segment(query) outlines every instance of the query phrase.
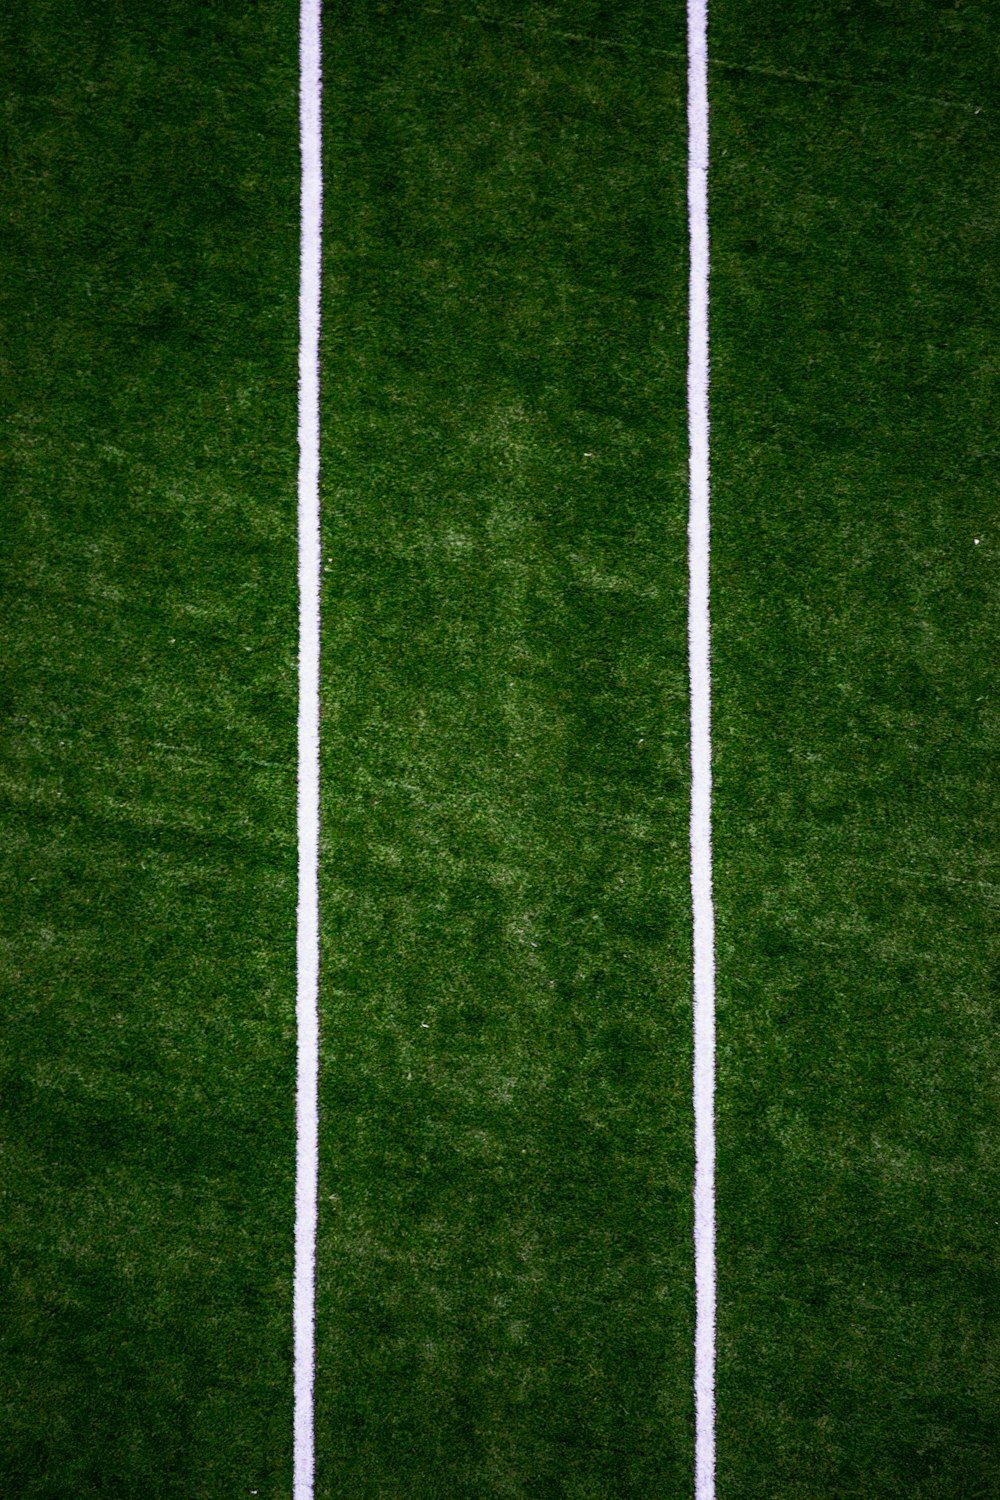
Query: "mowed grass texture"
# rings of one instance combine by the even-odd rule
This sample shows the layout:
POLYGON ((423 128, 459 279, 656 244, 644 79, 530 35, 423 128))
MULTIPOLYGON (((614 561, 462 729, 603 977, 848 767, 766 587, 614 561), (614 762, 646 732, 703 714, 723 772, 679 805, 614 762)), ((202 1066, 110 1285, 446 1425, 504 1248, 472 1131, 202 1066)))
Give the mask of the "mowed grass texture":
POLYGON ((0 986, 4 995, 0 1071, 2 1306, 0 1313, 0 1471, 6 1493, 33 1500, 284 1495, 289 1492, 291 1251, 294 1071, 295 379, 298 207, 296 6, 284 4, 51 5, 34 0, 1 23, 6 238, 0 272, 3 324, 2 763, 0 986))
MULTIPOLYGON (((317 1338, 317 1495, 321 1500, 662 1500, 691 1495, 692 1405, 690 906, 687 879, 686 254, 684 8, 639 4, 329 4, 325 8, 322 1177, 317 1338)), ((58 7, 36 0, 0 28, 7 239, 1 256, 4 546, 0 550, 0 1472, 12 1497, 291 1497, 291 1251, 294 1105, 295 707, 295 356, 298 294, 297 6, 284 2, 58 7)), ((711 32, 714 730, 719 958, 719 1500, 994 1500, 1000 1471, 996 26, 984 0, 959 5, 712 5, 711 32)))
POLYGON ((712 69, 716 828, 719 953, 720 1494, 730 1500, 851 1496, 853 1500, 985 1500, 1000 1493, 1000 1064, 997 925, 1000 884, 996 657, 998 634, 998 241, 995 17, 987 6, 715 6, 712 53, 739 66, 712 69))
POLYGON ((326 216, 323 444, 324 555, 321 1186, 318 1308, 317 1495, 330 1498, 682 1496, 690 1491, 692 1462, 691 1045, 686 648, 686 160, 683 65, 647 48, 683 50, 683 13, 654 5, 542 8, 357 4, 327 10, 325 42, 326 216))

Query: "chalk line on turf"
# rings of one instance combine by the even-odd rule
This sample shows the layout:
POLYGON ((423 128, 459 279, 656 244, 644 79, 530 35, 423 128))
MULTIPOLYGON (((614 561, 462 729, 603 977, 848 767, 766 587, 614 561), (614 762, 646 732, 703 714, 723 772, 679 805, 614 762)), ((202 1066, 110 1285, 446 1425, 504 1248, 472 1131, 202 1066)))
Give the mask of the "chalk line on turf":
POLYGON ((711 826, 710 519, 709 418, 709 236, 708 203, 709 134, 707 32, 707 0, 688 0, 688 195, 690 255, 688 372, 687 377, 689 445, 689 653, 692 775, 690 829, 693 932, 694 1048, 693 1087, 695 1146, 694 1233, 696 1323, 695 1334, 695 1500, 715 1500, 715 1334, 716 1312, 715 1094, 715 972, 711 826))
POLYGON ((321 0, 301 0, 300 24, 301 259, 298 412, 299 471, 298 484, 299 676, 298 727, 298 885, 296 1009, 297 1031, 295 1230, 293 1321, 294 1337, 293 1500, 312 1500, 314 1480, 315 1266, 318 1180, 319 772, 320 540, 319 455, 319 354, 322 194, 321 125, 321 0))

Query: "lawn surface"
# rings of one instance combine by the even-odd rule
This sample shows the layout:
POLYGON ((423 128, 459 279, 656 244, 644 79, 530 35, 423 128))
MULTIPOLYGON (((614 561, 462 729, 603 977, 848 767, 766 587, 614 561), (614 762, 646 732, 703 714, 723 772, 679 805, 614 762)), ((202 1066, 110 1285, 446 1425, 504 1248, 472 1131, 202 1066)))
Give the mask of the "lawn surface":
POLYGON ((5 327, 2 574, 3 696, 0 983, 4 997, 0 1068, 0 1266, 0 1468, 7 1492, 27 1500, 287 1494, 293 1130, 295 571, 295 380, 298 205, 296 8, 284 4, 60 6, 35 1, 1 24, 7 231, 0 272, 5 327))
POLYGON ((687 817, 684 77, 681 63, 650 58, 639 37, 682 49, 681 17, 638 5, 576 12, 572 42, 525 9, 500 22, 453 9, 404 13, 368 5, 329 16, 326 37, 327 219, 324 367, 324 963, 318 1390, 319 1494, 363 1497, 681 1495, 689 1485, 692 1412, 690 989, 687 817))
MULTIPOLYGON (((679 5, 327 4, 324 20, 321 1188, 317 1302, 317 1500, 682 1500, 692 1494, 691 984, 688 820, 685 14, 679 5)), ((38 0, 0 25, 6 243, 1 256, 4 523, 0 586, 0 1471, 16 1500, 291 1500, 291 1261, 294 1167, 298 11, 288 0, 57 7, 38 0)), ((719 974, 719 1500, 995 1500, 1000 1472, 996 27, 986 3, 712 4, 713 629, 717 921, 719 974)))
POLYGON ((750 67, 713 69, 715 809, 719 927, 720 1496, 934 1500, 996 1496, 1000 1470, 1000 1239, 999 911, 996 650, 999 629, 996 413, 998 390, 997 66, 987 7, 784 5, 740 13, 732 5, 714 10, 713 53, 750 67))

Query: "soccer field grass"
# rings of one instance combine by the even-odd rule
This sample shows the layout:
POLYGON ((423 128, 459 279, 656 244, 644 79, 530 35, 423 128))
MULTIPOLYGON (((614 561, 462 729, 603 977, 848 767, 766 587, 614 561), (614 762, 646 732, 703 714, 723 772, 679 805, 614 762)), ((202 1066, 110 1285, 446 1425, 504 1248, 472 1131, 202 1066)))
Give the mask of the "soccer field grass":
MULTIPOLYGON (((693 1492, 692 917, 689 881, 687 52, 683 5, 327 3, 323 15, 320 1195, 316 1278, 315 1493, 319 1500, 680 1500, 693 1492)), ((69 6, 34 0, 0 22, 7 228, 0 257, 5 523, 1 556, 0 1474, 17 1500, 292 1497, 292 1237, 295 1157, 299 7, 288 0, 69 6)), ((719 1500, 995 1500, 1000 1494, 999 67, 986 0, 960 4, 712 0, 710 7, 713 845, 718 979, 717 1442, 719 1500)))

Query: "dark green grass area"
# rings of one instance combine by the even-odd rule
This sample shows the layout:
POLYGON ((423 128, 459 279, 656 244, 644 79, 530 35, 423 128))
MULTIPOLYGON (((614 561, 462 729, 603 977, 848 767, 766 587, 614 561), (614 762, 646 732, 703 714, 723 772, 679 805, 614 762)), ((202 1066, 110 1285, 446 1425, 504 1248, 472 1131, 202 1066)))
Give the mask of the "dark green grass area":
POLYGON ((30 1500, 94 1497, 284 1495, 289 1492, 294 903, 295 381, 297 267, 297 6, 284 4, 54 6, 35 0, 1 25, 5 232, 0 277, 3 318, 3 545, 0 555, 2 652, 0 1031, 0 1469, 6 1492, 30 1500))
POLYGON ((687 818, 684 90, 682 72, 633 42, 682 47, 684 17, 653 6, 550 8, 442 8, 360 5, 328 14, 326 39, 327 221, 324 366, 324 1043, 318 1369, 318 1494, 324 1497, 683 1497, 692 1483, 690 1007, 687 818))
POLYGON ((995 21, 986 5, 947 6, 716 7, 711 47, 721 57, 841 80, 824 86, 732 69, 712 70, 716 819, 720 986, 720 1496, 737 1497, 980 1500, 1000 1494, 1000 1089, 997 639, 1000 628, 996 332, 999 313, 995 21))

